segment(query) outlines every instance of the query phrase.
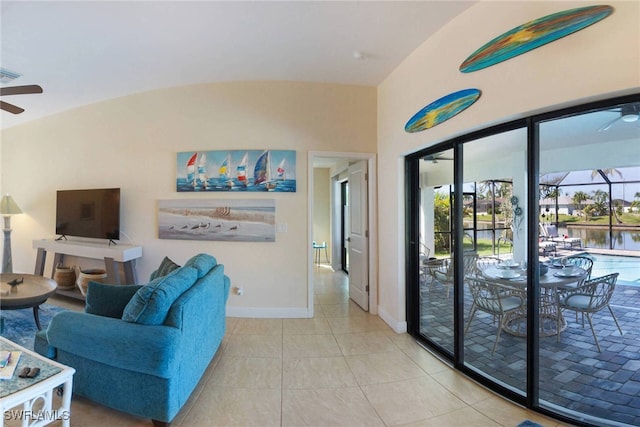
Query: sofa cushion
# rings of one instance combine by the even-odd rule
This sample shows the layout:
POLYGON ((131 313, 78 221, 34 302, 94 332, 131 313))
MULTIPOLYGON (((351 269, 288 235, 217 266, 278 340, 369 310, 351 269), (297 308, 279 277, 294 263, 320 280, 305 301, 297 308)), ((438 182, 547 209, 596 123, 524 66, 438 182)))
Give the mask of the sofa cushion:
POLYGON ((160 325, 164 323, 168 312, 172 304, 180 295, 194 284, 197 279, 198 272, 195 268, 189 267, 182 267, 172 272, 167 275, 156 279, 141 287, 131 299, 123 311, 122 320, 129 322, 150 325, 160 325))
POLYGON ((204 277, 213 267, 217 265, 217 261, 216 258, 208 254, 201 253, 190 258, 185 264, 185 266, 191 267, 195 268, 198 272, 198 279, 204 277))
POLYGON ((106 284, 98 282, 90 281, 88 287, 86 298, 85 312, 91 314, 115 318, 121 318, 125 308, 133 296, 142 286, 136 285, 118 285, 106 284))
POLYGON ((157 278, 165 276, 175 270, 181 267, 166 256, 165 256, 158 269, 151 273, 149 280, 153 280, 157 278))

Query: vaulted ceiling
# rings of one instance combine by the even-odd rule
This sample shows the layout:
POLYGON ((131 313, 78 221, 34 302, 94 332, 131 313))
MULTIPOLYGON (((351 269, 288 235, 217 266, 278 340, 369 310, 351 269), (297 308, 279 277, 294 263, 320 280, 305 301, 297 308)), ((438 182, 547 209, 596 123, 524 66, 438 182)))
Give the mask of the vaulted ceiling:
POLYGON ((1 67, 22 76, 10 82, 2 83, 2 87, 37 84, 45 91, 41 94, 3 96, 2 100, 22 107, 26 111, 18 115, 0 111, 0 126, 5 128, 59 112, 108 99, 161 88, 212 82, 259 80, 284 80, 376 86, 419 45, 475 2, 441 1, 92 1, 4 1, 0 2, 1 67))

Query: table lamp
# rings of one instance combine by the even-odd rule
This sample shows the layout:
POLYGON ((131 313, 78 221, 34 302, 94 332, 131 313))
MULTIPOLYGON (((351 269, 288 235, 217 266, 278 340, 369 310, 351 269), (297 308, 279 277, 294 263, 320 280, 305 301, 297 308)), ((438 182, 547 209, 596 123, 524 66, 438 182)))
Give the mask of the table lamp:
POLYGON ((10 222, 11 215, 22 213, 22 212, 11 196, 8 194, 4 196, 0 202, 0 215, 2 215, 4 219, 4 226, 3 230, 4 234, 4 241, 2 263, 2 273, 12 273, 11 237, 10 236, 11 233, 10 222))

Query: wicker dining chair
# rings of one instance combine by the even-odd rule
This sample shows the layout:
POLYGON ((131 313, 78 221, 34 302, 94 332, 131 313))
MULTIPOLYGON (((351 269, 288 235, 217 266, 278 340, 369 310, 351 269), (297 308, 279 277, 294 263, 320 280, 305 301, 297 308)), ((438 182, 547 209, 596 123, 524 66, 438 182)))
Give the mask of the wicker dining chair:
POLYGON ((599 353, 601 350, 593 325, 592 314, 598 312, 607 306, 621 335, 622 331, 615 315, 609 303, 615 289, 615 286, 619 273, 614 273, 604 276, 587 280, 580 286, 568 292, 566 292, 560 297, 559 306, 561 310, 570 310, 583 315, 583 319, 582 323, 584 328, 584 316, 588 317, 587 318, 599 353))
POLYGON ((477 311, 482 311, 491 315, 499 319, 499 323, 495 341, 492 350, 492 354, 495 352, 502 330, 505 326, 508 314, 514 312, 524 309, 526 298, 525 291, 521 288, 517 288, 486 280, 476 276, 467 277, 469 289, 472 296, 473 300, 464 334, 466 335, 477 311))
POLYGON ((593 261, 590 257, 575 255, 577 256, 570 256, 566 258, 567 262, 572 265, 583 269, 588 272, 584 279, 590 279, 593 265, 593 261))
POLYGON ((476 259, 475 265, 473 269, 473 274, 482 276, 483 271, 490 267, 495 267, 503 261, 501 259, 495 256, 481 256, 476 259))
MULTIPOLYGON (((446 287, 446 296, 449 297, 450 290, 453 286, 454 282, 454 264, 452 259, 443 260, 443 266, 433 272, 433 276, 436 281, 446 287)), ((463 257, 464 273, 465 277, 474 273, 475 265, 479 255, 474 251, 472 252, 465 252, 463 257)))

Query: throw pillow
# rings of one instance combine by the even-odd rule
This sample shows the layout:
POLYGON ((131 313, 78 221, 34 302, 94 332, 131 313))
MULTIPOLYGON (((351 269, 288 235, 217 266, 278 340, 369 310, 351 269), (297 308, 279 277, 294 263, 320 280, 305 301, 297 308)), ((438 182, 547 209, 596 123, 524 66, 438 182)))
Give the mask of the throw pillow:
POLYGON ((150 277, 150 280, 153 280, 159 277, 165 276, 175 270, 179 268, 180 266, 174 262, 169 258, 165 256, 158 269, 153 272, 150 277))
POLYGON ((208 254, 201 253, 190 258, 185 264, 185 266, 191 267, 195 268, 198 272, 198 279, 204 277, 213 267, 217 265, 217 261, 216 258, 208 254))
POLYGON ((141 287, 131 299, 123 311, 122 320, 129 322, 150 325, 159 325, 163 324, 171 306, 178 297, 194 284, 197 279, 197 270, 190 267, 182 267, 172 272, 167 275, 156 279, 141 287))
POLYGON ((101 282, 89 281, 86 299, 85 312, 89 314, 93 314, 106 317, 121 318, 125 307, 129 302, 133 296, 142 286, 136 285, 116 285, 100 283, 101 282))

